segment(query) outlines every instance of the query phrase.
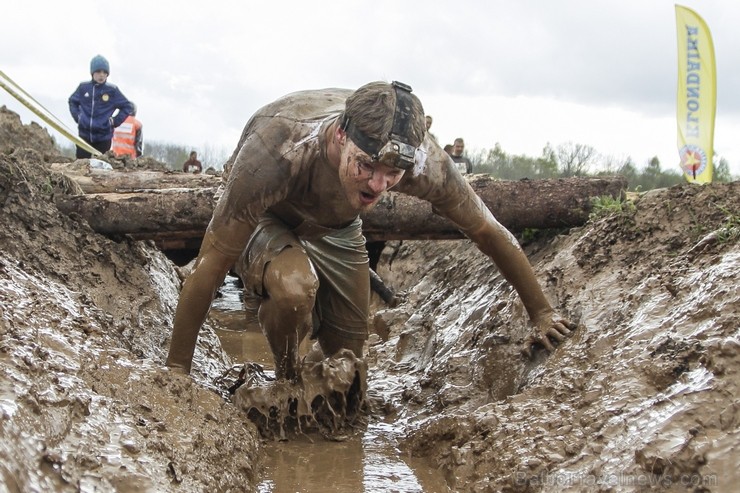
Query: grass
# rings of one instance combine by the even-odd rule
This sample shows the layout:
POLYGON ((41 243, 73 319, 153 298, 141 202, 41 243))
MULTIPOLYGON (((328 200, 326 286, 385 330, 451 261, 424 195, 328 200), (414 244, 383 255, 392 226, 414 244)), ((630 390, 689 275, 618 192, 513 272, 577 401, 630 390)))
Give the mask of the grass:
POLYGON ((628 199, 616 198, 609 196, 601 196, 591 198, 592 208, 589 215, 589 221, 595 221, 602 218, 619 215, 631 215, 635 212, 636 208, 633 201, 628 199))
POLYGON ((721 211, 727 215, 725 221, 717 231, 716 229, 717 239, 719 243, 728 243, 738 241, 740 238, 740 215, 733 213, 728 209, 721 206, 717 206, 721 211))

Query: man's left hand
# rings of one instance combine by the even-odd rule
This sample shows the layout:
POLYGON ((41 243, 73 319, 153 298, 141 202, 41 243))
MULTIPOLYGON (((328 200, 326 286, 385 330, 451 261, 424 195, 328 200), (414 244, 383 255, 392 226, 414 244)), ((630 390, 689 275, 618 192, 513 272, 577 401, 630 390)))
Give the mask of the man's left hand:
POLYGON ((538 344, 544 346, 548 352, 552 352, 556 349, 554 343, 561 343, 567 336, 571 335, 572 331, 576 328, 576 324, 565 318, 553 313, 549 316, 543 318, 537 321, 534 333, 527 338, 522 351, 528 358, 531 357, 533 345, 538 344))

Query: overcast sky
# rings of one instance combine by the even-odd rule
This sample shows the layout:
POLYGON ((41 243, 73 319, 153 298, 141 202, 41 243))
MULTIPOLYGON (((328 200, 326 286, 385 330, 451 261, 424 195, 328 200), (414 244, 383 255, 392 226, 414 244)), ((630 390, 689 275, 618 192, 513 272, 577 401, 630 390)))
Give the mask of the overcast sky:
MULTIPOLYGON (((468 150, 490 149, 498 142, 506 153, 539 156, 544 146, 572 142, 591 146, 601 154, 623 160, 629 155, 640 168, 653 156, 658 156, 663 167, 679 171, 675 113, 677 66, 675 2, 666 0, 456 0, 289 1, 205 0, 99 2, 27 0, 2 9, 0 24, 0 68, 77 133, 66 102, 80 81, 89 79, 89 60, 102 53, 112 65, 109 80, 138 105, 145 138, 204 149, 206 145, 231 153, 251 113, 278 97, 297 90, 331 87, 355 88, 372 80, 399 80, 410 84, 434 120, 432 131, 443 145, 464 136, 468 150)), ((687 0, 680 4, 696 10, 709 25, 715 44, 718 82, 715 152, 729 161, 733 174, 740 175, 740 0, 687 0)), ((0 102, 20 114, 24 123, 40 120, 0 89, 0 102)))

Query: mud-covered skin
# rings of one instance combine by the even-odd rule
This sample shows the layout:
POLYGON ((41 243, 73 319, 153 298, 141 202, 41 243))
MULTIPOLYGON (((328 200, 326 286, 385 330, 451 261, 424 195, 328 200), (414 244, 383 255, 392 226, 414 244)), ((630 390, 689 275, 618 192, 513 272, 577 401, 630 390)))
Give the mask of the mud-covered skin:
POLYGON ((331 435, 350 426, 361 414, 361 409, 366 406, 367 364, 350 350, 340 348, 334 356, 314 362, 306 362, 300 369, 300 377, 296 381, 272 380, 253 367, 247 367, 247 383, 236 389, 233 400, 236 406, 244 411, 257 425, 263 437, 286 438, 289 433, 298 433, 314 430, 331 435))
POLYGON ((341 228, 350 223, 365 208, 371 207, 385 190, 397 184, 396 190, 429 201, 438 213, 451 220, 490 257, 519 294, 536 329, 531 342, 539 342, 552 349, 548 336, 559 341, 569 333, 569 322, 553 312, 536 279, 529 263, 516 240, 493 216, 456 168, 447 154, 429 137, 420 145, 424 157, 409 171, 400 173, 380 163, 368 172, 363 156, 336 123, 344 105, 344 100, 352 93, 348 90, 328 89, 320 91, 308 91, 291 94, 261 109, 248 122, 234 156, 225 192, 217 204, 193 273, 184 285, 176 317, 168 365, 188 371, 199 328, 204 320, 214 293, 252 235, 261 214, 267 210, 293 228, 308 223, 330 228, 341 228))
POLYGON ((264 282, 265 289, 274 295, 261 302, 259 310, 260 325, 274 329, 265 333, 275 358, 275 372, 277 377, 292 379, 296 376, 296 369, 298 347, 310 328, 308 323, 315 301, 319 283, 316 273, 305 253, 295 248, 287 248, 270 263, 265 271, 264 282))

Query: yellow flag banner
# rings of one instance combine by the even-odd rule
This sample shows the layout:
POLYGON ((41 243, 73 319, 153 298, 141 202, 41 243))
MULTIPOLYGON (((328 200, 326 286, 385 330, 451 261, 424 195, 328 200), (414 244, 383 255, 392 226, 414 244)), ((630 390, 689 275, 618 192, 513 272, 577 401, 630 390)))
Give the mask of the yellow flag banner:
POLYGON ((696 183, 711 183, 713 170, 713 146, 716 103, 716 72, 713 43, 709 29, 703 19, 691 9, 676 4, 676 13, 678 49, 677 127, 678 131, 678 147, 680 159, 680 165, 687 180, 696 183))

